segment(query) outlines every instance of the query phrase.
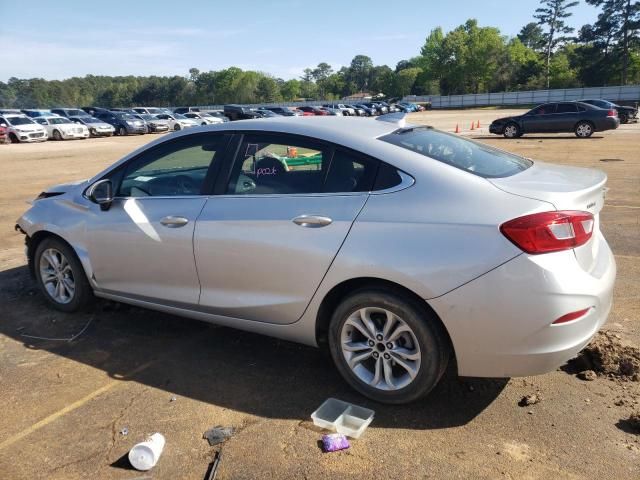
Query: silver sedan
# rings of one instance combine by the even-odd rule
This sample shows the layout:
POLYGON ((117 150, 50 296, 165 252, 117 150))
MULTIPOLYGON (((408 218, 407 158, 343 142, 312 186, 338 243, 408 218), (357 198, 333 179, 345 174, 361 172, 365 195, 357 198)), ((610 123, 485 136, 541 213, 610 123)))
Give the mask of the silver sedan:
POLYGON ((80 310, 99 297, 326 348, 346 381, 362 394, 383 403, 413 402, 433 389, 452 360, 461 376, 505 377, 538 374, 553 370, 582 349, 608 318, 616 270, 614 258, 599 228, 606 176, 598 170, 558 166, 519 157, 430 127, 405 125, 400 113, 374 119, 339 117, 272 118, 193 128, 153 141, 87 181, 53 187, 41 194, 16 225, 26 235, 28 263, 48 303, 66 313, 80 310))

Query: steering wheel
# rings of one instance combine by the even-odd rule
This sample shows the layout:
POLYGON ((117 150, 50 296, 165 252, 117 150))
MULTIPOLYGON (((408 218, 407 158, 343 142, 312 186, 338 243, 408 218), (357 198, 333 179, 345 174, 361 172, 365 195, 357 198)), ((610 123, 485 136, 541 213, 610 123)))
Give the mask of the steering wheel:
POLYGON ((193 180, 192 178, 186 175, 179 175, 175 177, 176 187, 183 193, 199 193, 199 188, 193 180))

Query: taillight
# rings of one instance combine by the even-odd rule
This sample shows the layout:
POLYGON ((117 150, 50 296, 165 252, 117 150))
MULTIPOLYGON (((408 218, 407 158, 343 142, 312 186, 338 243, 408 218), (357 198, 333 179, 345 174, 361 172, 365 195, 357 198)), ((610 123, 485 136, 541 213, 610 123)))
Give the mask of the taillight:
POLYGON ((617 117, 618 115, 618 114, 617 110, 613 109, 609 110, 608 111, 607 116, 610 117, 617 117))
POLYGON ((578 247, 588 242, 592 235, 594 226, 594 218, 591 213, 579 211, 557 211, 532 214, 511 220, 501 225, 500 230, 511 242, 527 253, 536 254, 560 251, 578 247))

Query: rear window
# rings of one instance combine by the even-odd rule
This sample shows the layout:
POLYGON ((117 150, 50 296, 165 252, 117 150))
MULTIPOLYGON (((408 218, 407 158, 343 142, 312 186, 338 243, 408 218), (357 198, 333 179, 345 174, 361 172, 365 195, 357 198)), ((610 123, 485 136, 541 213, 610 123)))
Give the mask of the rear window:
POLYGON ((380 140, 420 154, 432 159, 442 162, 476 175, 487 178, 497 178, 511 176, 529 168, 533 162, 522 157, 507 153, 492 147, 427 127, 418 127, 399 130, 381 137, 380 140))

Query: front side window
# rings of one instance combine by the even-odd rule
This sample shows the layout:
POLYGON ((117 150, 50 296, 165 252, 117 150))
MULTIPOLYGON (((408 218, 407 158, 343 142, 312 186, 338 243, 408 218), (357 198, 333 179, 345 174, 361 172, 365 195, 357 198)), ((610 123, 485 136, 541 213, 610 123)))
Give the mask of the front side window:
POLYGON ((371 191, 379 162, 341 148, 324 144, 309 142, 303 139, 286 135, 249 135, 244 138, 233 166, 227 190, 227 194, 303 194, 361 192, 371 191))
POLYGON ((397 131, 379 138, 380 140, 444 163, 482 177, 495 178, 507 177, 527 169, 533 164, 530 160, 454 135, 432 129, 428 127, 417 127, 397 131))
POLYGON ((546 104, 537 107, 532 110, 527 114, 530 115, 541 115, 550 114, 555 112, 555 105, 551 104, 546 104))
POLYGON ((573 113, 577 112, 577 108, 576 104, 568 103, 562 103, 557 105, 556 113, 573 113))
POLYGON ((209 169, 216 162, 220 162, 227 142, 227 137, 220 135, 191 136, 161 145, 142 154, 126 166, 118 192, 118 196, 131 197, 200 195, 209 169))

